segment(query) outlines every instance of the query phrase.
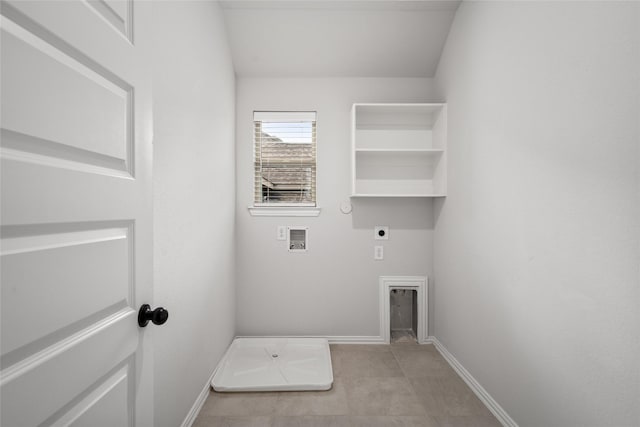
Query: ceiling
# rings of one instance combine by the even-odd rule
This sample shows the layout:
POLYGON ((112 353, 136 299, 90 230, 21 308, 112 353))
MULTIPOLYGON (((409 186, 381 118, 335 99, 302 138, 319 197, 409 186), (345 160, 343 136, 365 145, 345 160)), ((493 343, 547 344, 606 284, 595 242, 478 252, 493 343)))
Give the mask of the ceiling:
POLYGON ((421 0, 299 0, 271 1, 229 0, 220 2, 223 8, 236 75, 245 77, 433 77, 456 10, 460 0, 439 1, 421 0))

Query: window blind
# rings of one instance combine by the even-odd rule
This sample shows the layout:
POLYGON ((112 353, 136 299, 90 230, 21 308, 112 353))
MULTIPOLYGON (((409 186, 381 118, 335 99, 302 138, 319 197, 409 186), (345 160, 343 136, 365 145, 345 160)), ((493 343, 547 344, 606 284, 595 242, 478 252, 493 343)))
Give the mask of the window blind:
POLYGON ((254 112, 254 202, 255 206, 277 205, 316 206, 316 112, 254 112))

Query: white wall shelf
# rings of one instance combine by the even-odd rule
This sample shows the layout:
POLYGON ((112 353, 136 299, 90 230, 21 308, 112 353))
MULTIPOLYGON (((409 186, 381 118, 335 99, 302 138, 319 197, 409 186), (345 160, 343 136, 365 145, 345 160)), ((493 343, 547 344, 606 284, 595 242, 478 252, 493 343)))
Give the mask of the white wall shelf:
POLYGON ((413 149, 391 148, 384 148, 368 149, 356 148, 355 151, 358 152, 369 152, 373 153, 377 152, 382 153, 424 153, 437 155, 445 152, 445 149, 413 149))
POLYGON ((352 197, 446 197, 446 104, 354 104, 352 110, 352 197))
POLYGON ((397 198, 426 197, 446 197, 446 194, 428 193, 399 193, 395 194, 389 193, 362 193, 360 194, 352 194, 351 197, 354 198, 368 198, 372 197, 383 198, 388 198, 392 197, 397 198))

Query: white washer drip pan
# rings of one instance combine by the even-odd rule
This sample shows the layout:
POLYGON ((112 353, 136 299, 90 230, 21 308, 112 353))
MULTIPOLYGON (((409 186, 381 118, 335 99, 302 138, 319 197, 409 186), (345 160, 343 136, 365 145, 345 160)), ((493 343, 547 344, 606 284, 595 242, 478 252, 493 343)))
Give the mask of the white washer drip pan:
POLYGON ((299 391, 328 390, 332 387, 333 377, 329 345, 327 339, 321 338, 235 338, 220 363, 211 384, 215 391, 224 392, 259 391, 299 391))

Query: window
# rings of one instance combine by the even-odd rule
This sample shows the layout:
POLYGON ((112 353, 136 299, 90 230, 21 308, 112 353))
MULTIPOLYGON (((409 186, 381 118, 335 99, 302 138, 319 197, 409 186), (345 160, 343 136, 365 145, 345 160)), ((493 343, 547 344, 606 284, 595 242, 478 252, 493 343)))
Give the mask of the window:
POLYGON ((254 112, 254 206, 316 206, 316 112, 254 112))

